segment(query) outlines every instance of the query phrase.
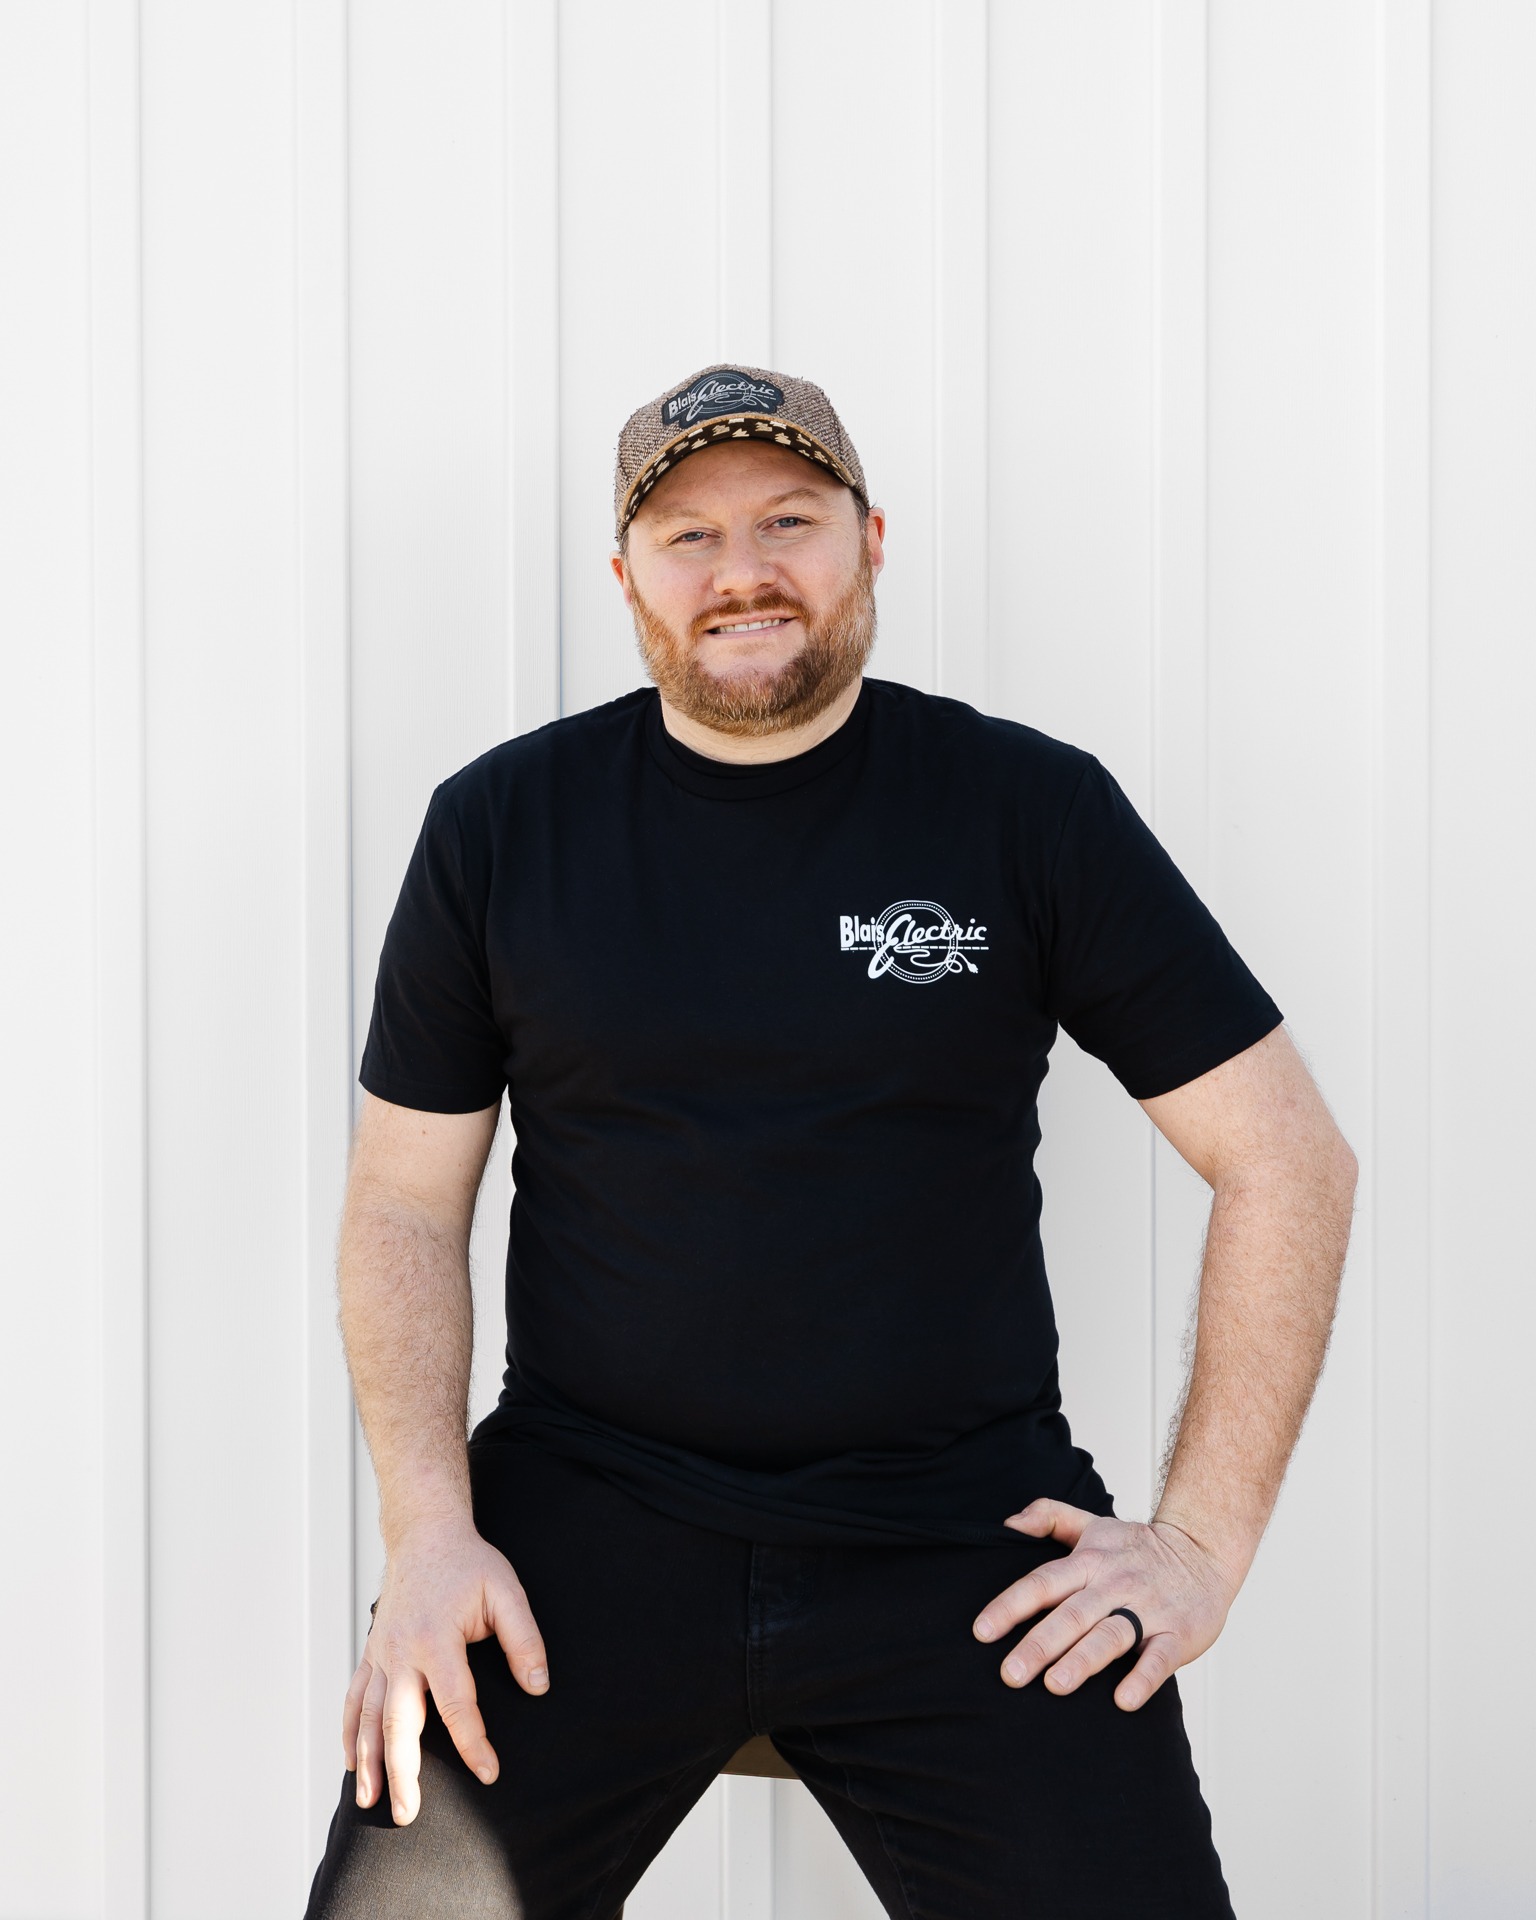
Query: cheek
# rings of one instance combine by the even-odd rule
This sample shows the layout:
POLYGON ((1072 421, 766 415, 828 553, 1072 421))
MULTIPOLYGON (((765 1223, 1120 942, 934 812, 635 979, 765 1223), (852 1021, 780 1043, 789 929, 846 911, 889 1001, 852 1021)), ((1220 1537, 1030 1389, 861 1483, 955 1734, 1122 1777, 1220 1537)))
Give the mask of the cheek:
POLYGON ((635 590, 645 609, 673 630, 685 634, 691 632, 692 622, 706 610, 708 602, 697 579, 690 576, 687 570, 675 568, 657 568, 645 581, 635 583, 635 590))

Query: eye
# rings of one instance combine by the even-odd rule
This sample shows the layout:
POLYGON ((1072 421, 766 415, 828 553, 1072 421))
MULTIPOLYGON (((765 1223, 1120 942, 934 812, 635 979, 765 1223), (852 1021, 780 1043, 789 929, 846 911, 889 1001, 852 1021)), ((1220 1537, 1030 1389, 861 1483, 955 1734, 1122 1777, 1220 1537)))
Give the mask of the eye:
MULTIPOLYGON (((669 544, 675 545, 686 544, 697 544, 700 540, 709 537, 707 530, 695 529, 686 531, 674 537, 669 544)), ((809 524, 808 517, 795 514, 785 514, 776 517, 771 524, 780 525, 789 522, 795 524, 809 524)))

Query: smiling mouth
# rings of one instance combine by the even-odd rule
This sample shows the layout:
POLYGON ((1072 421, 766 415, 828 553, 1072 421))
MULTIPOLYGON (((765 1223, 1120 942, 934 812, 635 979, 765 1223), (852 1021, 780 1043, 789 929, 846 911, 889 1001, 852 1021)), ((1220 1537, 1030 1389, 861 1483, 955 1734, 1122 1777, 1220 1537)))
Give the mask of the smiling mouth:
POLYGON ((748 621, 729 622, 710 627, 706 631, 712 633, 747 633, 774 630, 784 625, 791 623, 795 616, 770 616, 748 621))

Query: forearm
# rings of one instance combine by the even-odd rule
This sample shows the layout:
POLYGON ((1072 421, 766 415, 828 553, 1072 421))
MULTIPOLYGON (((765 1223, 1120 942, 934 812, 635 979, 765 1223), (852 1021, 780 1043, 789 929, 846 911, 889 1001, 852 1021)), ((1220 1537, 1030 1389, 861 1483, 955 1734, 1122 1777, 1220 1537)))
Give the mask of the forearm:
POLYGON ((443 1521, 472 1523, 466 1444, 473 1316, 467 1251, 462 1233, 427 1212, 365 1194, 350 1194, 343 1220, 338 1265, 342 1334, 358 1409, 380 1488, 381 1527, 388 1552, 408 1532, 443 1521))
POLYGON ((1271 1515, 1325 1359, 1351 1225, 1355 1182, 1352 1160, 1321 1148, 1312 1164, 1234 1176, 1215 1188, 1203 1257, 1193 1364, 1174 1423, 1154 1520, 1178 1526, 1216 1556, 1236 1585, 1246 1576, 1271 1515))

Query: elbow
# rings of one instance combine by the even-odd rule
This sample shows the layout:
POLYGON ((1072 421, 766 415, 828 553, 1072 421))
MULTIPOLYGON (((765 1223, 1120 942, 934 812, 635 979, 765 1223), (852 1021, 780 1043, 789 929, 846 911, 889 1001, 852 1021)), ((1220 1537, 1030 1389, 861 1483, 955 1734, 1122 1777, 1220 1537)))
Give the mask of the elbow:
POLYGON ((1342 1197, 1352 1204, 1358 1186, 1360 1170, 1358 1158, 1343 1135, 1335 1130, 1331 1156, 1331 1175, 1342 1197))
POLYGON ((1219 1196, 1258 1191, 1281 1193, 1310 1206, 1322 1205, 1347 1214, 1352 1213, 1360 1172, 1358 1158, 1342 1134, 1330 1121, 1325 1127, 1314 1126, 1267 1153, 1260 1153, 1221 1165, 1207 1178, 1219 1196))

